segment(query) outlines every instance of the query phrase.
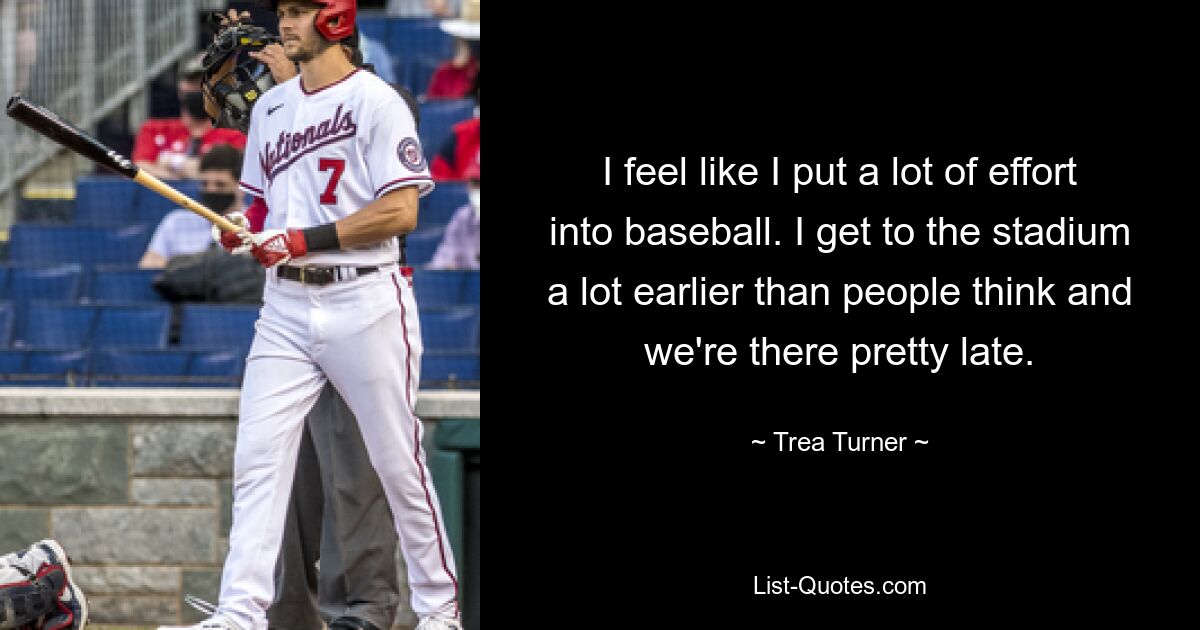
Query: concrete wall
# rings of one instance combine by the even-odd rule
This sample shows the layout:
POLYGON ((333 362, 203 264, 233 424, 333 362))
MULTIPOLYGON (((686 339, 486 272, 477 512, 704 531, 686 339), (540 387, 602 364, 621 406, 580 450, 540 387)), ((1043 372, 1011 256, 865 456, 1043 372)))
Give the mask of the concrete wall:
MULTIPOLYGON (((0 444, 5 452, 0 462, 0 554, 48 537, 60 540, 75 561, 77 579, 90 601, 93 622, 143 625, 198 620, 199 616, 181 601, 185 593, 214 601, 227 548, 231 514, 231 477, 238 397, 238 390, 38 389, 0 389, 0 444)), ((434 439, 438 418, 479 418, 479 392, 421 392, 417 412, 427 423, 427 443, 434 439)), ((397 623, 402 627, 416 624, 410 610, 402 610, 397 623)))

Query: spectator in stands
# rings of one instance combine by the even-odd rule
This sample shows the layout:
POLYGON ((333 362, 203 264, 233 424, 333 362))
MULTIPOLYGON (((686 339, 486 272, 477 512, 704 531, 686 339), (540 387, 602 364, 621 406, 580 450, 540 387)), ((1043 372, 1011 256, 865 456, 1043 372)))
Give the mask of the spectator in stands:
POLYGON ((476 159, 467 169, 469 203, 458 209, 446 227, 445 234, 428 266, 432 269, 480 269, 480 186, 478 153, 476 159))
POLYGON ((466 179, 465 174, 471 164, 478 164, 480 145, 479 86, 479 76, 477 73, 472 91, 476 104, 474 115, 471 119, 455 124, 451 129, 452 135, 441 146, 434 156, 430 165, 431 176, 436 181, 460 181, 466 179))
MULTIPOLYGON (((211 224, 205 219, 187 209, 177 209, 168 214, 157 227, 139 264, 143 269, 160 269, 166 266, 169 259, 179 255, 199 253, 208 249, 211 244, 211 224)), ((238 185, 243 157, 240 150, 230 145, 216 145, 199 160, 199 177, 201 184, 201 193, 198 201, 203 205, 219 213, 226 214, 243 209, 243 194, 238 185)))
POLYGON ((453 99, 469 97, 473 89, 477 86, 476 79, 479 72, 479 32, 480 22, 476 19, 457 19, 441 21, 440 28, 445 32, 455 37, 455 52, 453 57, 436 68, 430 80, 425 96, 429 99, 453 99))
POLYGON ((199 174, 200 157, 219 144, 227 144, 240 149, 244 148, 246 140, 244 134, 236 130, 215 128, 205 109, 201 86, 202 72, 201 55, 188 60, 181 67, 178 88, 181 111, 179 119, 152 119, 145 122, 139 131, 135 142, 132 159, 137 166, 162 179, 195 179, 199 174))

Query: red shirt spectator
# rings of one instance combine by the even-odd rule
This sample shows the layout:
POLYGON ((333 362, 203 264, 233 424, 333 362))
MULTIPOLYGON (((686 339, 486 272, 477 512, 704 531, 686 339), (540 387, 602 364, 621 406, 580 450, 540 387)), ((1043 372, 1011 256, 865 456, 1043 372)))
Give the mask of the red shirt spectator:
POLYGON ((425 95, 429 99, 453 99, 473 96, 472 91, 476 88, 479 69, 479 36, 480 28, 478 17, 470 20, 466 19, 443 20, 439 25, 442 31, 455 37, 455 50, 453 58, 439 65, 432 76, 425 95))
POLYGON ((430 165, 431 176, 436 181, 448 181, 463 180, 469 167, 473 165, 477 166, 479 162, 480 138, 480 120, 478 116, 460 123, 452 127, 452 135, 440 149, 430 165))
POLYGON ((438 66, 431 78, 426 94, 428 99, 450 99, 463 98, 469 96, 474 81, 479 69, 479 60, 470 57, 462 66, 457 66, 455 61, 447 61, 438 66))
MULTIPOLYGON (((133 162, 148 162, 157 163, 160 152, 167 151, 182 154, 189 154, 192 142, 191 134, 181 119, 150 119, 145 122, 140 130, 136 139, 132 157, 133 162)), ((215 127, 203 135, 199 140, 199 145, 194 155, 203 155, 216 144, 229 144, 240 150, 244 150, 246 138, 240 131, 215 127)))

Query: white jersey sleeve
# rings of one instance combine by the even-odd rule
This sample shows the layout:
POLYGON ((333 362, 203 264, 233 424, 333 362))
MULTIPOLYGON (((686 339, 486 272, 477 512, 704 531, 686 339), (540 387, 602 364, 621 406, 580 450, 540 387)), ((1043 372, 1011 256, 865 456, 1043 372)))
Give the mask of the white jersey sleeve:
POLYGON ((429 193, 434 187, 428 168, 428 163, 421 146, 411 111, 401 97, 393 91, 375 111, 371 121, 372 128, 365 151, 365 155, 369 178, 376 199, 389 192, 405 186, 419 186, 419 194, 423 196, 429 193))
POLYGON ((257 150, 259 146, 259 135, 255 131, 263 125, 257 123, 261 118, 257 112, 263 107, 256 107, 252 112, 251 123, 247 136, 247 143, 244 150, 243 163, 239 186, 246 194, 265 199, 265 179, 257 150))

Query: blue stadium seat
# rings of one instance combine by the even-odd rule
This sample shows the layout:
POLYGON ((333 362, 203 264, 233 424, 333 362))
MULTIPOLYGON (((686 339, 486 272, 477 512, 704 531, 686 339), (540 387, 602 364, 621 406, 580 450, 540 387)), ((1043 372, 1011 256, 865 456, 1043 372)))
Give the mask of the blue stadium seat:
POLYGON ((467 277, 465 295, 464 301, 466 305, 479 307, 480 301, 480 274, 479 270, 469 271, 467 277))
POLYGON ((17 323, 15 346, 51 350, 71 350, 84 348, 89 341, 96 314, 96 307, 70 304, 57 304, 35 303, 28 306, 25 314, 17 323))
POLYGON ((438 59, 449 59, 454 53, 454 39, 439 28, 439 18, 402 18, 361 14, 356 18, 356 23, 362 33, 383 43, 395 58, 424 57, 438 59))
POLYGON ((79 264, 67 264, 65 265, 22 267, 12 268, 8 273, 8 281, 1 295, 6 299, 21 303, 33 300, 67 301, 72 302, 78 299, 81 285, 82 270, 79 264))
POLYGON ((371 38, 387 44, 390 37, 391 18, 383 15, 364 15, 360 13, 356 18, 355 22, 361 33, 371 38))
POLYGON ((473 353, 449 352, 426 352, 422 358, 421 378, 423 386, 432 386, 460 381, 476 383, 480 380, 480 359, 479 354, 473 353))
POLYGON ((405 236, 405 260, 407 265, 416 267, 428 263, 432 258, 444 234, 444 230, 440 228, 431 228, 414 231, 405 236))
POLYGON ((7 348, 11 343, 15 316, 13 303, 8 302, 0 302, 0 348, 7 348))
POLYGON ((24 367, 26 352, 19 350, 0 350, 0 385, 22 385, 21 376, 24 372, 24 367))
POLYGON ((35 351, 26 353, 25 376, 22 383, 28 386, 59 386, 63 385, 80 386, 85 383, 89 360, 89 353, 85 350, 71 350, 69 351, 35 351))
POLYGON ((164 305, 155 306, 107 306, 100 309, 95 325, 91 340, 92 347, 103 348, 139 348, 144 349, 165 348, 168 340, 171 312, 170 306, 164 305))
POLYGON ((100 266, 92 272, 86 296, 92 301, 113 303, 130 302, 163 302, 162 298, 153 286, 153 279, 162 271, 131 268, 124 266, 114 267, 100 266))
MULTIPOLYGON (((449 223, 456 211, 461 207, 469 203, 466 184, 462 182, 438 182, 432 192, 421 200, 418 218, 418 223, 421 228, 444 226, 449 223)), ((430 151, 437 150, 434 146, 430 151)))
POLYGON ((239 386, 244 368, 248 348, 193 353, 188 373, 193 380, 192 384, 199 386, 234 387, 239 386))
POLYGON ((136 264, 145 251, 154 226, 132 225, 115 228, 15 224, 11 229, 10 260, 13 264, 42 265, 61 263, 100 264, 136 264))
POLYGON ((423 309, 428 308, 438 308, 460 306, 464 304, 467 275, 467 271, 433 270, 415 269, 413 278, 417 304, 423 309))
POLYGON ((459 352, 477 351, 478 347, 479 309, 470 307, 459 307, 443 309, 422 309, 420 313, 421 331, 424 349, 435 353, 440 351, 459 352))
POLYGON ((421 118, 419 132, 422 147, 428 160, 432 160, 432 156, 436 153, 451 134, 451 128, 454 124, 472 118, 475 104, 474 99, 456 99, 454 100, 438 100, 426 102, 421 105, 421 118))
MULTIPOLYGON (((152 234, 154 229, 168 213, 181 207, 178 204, 146 188, 139 186, 135 201, 133 222, 148 225, 152 234)), ((198 180, 179 180, 168 182, 170 185, 183 194, 193 199, 198 198, 200 189, 198 180)))
POLYGON ((249 347, 252 342, 260 306, 188 304, 183 307, 183 313, 180 340, 180 347, 195 349, 210 349, 234 347, 249 347))
POLYGON ((398 81, 403 85, 415 96, 423 96, 426 92, 433 75, 438 67, 447 57, 410 57, 396 58, 394 66, 398 81))
POLYGON ((128 225, 133 222, 135 206, 135 196, 141 187, 128 179, 106 176, 82 177, 77 180, 74 213, 74 224, 81 226, 97 226, 114 227, 128 225))
POLYGON ((152 350, 101 349, 93 351, 91 370, 91 384, 101 386, 149 387, 162 386, 187 386, 186 374, 190 355, 187 351, 152 350))

